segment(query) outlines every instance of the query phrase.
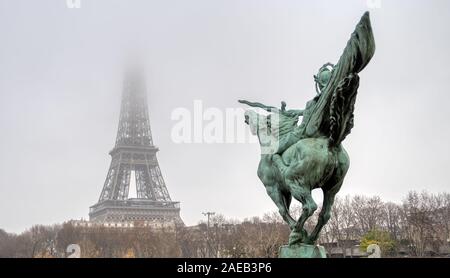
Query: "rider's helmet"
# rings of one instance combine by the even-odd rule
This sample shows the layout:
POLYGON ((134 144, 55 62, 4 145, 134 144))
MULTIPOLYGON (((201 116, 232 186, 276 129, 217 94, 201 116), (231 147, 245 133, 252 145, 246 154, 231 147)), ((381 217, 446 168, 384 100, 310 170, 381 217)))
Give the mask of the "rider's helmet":
POLYGON ((318 75, 314 75, 314 79, 316 84, 316 90, 319 95, 321 92, 326 86, 330 80, 332 75, 332 71, 334 67, 334 65, 330 63, 325 63, 319 70, 317 74, 318 75))

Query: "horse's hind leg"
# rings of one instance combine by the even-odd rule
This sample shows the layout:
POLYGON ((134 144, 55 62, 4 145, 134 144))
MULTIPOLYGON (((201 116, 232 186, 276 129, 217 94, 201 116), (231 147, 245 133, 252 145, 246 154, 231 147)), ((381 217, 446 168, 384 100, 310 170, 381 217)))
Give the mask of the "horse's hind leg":
POLYGON ((349 167, 349 159, 347 154, 342 147, 341 150, 337 153, 337 157, 339 165, 336 169, 335 175, 322 187, 324 197, 323 200, 323 205, 321 211, 319 215, 317 224, 312 232, 308 242, 312 244, 316 241, 322 228, 329 220, 331 215, 331 211, 336 195, 339 191, 343 183, 343 181, 349 167))
POLYGON ((331 216, 331 209, 335 199, 335 197, 340 188, 342 184, 342 181, 332 188, 333 189, 323 191, 324 195, 323 201, 323 205, 318 218, 318 221, 313 231, 308 239, 308 243, 310 244, 314 244, 318 237, 321 230, 326 223, 327 223, 331 216))
POLYGON ((266 187, 266 190, 268 194, 276 205, 278 209, 280 214, 285 222, 288 224, 292 231, 296 224, 296 221, 290 216, 289 212, 289 208, 291 196, 282 193, 278 186, 274 185, 276 186, 270 186, 266 187))

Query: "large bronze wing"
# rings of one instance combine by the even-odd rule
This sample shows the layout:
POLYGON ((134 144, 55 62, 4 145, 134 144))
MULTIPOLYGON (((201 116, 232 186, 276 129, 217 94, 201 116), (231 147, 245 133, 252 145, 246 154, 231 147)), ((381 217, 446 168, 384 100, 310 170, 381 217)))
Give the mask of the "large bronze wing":
POLYGON ((353 109, 359 83, 358 73, 364 69, 374 55, 375 49, 375 44, 370 21, 369 12, 365 12, 351 36, 337 64, 333 69, 331 79, 323 91, 312 111, 311 115, 306 123, 302 132, 305 137, 317 137, 326 136, 331 139, 332 144, 339 144, 350 131, 353 125, 353 109))

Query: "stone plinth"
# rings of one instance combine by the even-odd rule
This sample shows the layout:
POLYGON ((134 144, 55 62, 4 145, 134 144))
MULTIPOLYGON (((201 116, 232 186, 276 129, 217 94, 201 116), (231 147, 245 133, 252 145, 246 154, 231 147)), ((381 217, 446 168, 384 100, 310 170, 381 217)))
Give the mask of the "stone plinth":
POLYGON ((300 244, 296 244, 291 246, 287 245, 281 246, 279 252, 279 258, 326 258, 326 252, 324 247, 322 246, 314 245, 300 244))

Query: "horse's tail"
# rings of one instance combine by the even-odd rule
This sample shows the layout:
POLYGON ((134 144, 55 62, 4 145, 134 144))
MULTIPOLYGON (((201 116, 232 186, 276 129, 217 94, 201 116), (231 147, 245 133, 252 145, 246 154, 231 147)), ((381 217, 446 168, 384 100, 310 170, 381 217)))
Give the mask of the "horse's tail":
POLYGON ((341 80, 332 95, 330 104, 329 115, 329 132, 328 136, 330 141, 330 146, 336 146, 340 144, 351 131, 354 124, 353 122, 354 118, 354 106, 359 85, 359 77, 356 73, 351 73, 341 80))

